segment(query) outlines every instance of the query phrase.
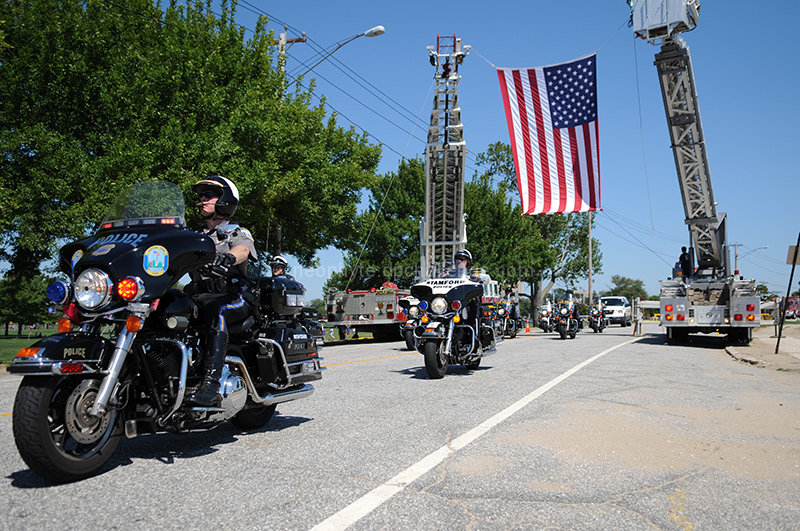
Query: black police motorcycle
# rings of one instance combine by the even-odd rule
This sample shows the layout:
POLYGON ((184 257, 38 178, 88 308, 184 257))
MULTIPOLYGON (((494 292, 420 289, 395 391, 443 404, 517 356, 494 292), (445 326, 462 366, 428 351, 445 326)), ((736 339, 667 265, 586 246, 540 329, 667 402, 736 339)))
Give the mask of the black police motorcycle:
POLYGON ((554 331, 557 320, 555 314, 556 313, 552 308, 550 301, 548 301, 547 306, 542 308, 539 312, 537 319, 537 326, 545 332, 549 333, 554 331))
POLYGON ((592 306, 589 312, 588 319, 589 327, 596 333, 602 333, 603 329, 609 325, 609 320, 605 317, 602 305, 598 304, 599 305, 592 306))
POLYGON ((415 330, 418 351, 424 355, 426 370, 429 378, 438 379, 443 378, 450 363, 462 364, 472 371, 479 367, 482 357, 494 351, 496 342, 494 326, 491 319, 482 319, 481 298, 483 294, 483 286, 478 282, 473 282, 467 275, 454 278, 436 278, 416 284, 411 289, 411 295, 419 299, 420 325, 415 330))
POLYGON ((420 311, 419 306, 419 300, 412 296, 408 296, 398 300, 398 305, 402 308, 402 312, 405 317, 405 319, 400 326, 400 334, 406 344, 407 350, 416 350, 416 340, 414 331, 419 324, 420 311))
POLYGON ((574 301, 562 301, 556 307, 555 317, 556 321, 555 328, 558 332, 561 339, 574 339, 578 331, 581 327, 581 323, 576 317, 574 301))
POLYGON ((501 301, 496 311, 497 316, 500 324, 500 332, 503 337, 516 338, 519 321, 514 318, 515 314, 515 305, 509 301, 501 301))
POLYGON ((270 420, 278 403, 308 397, 314 390, 308 382, 322 378, 316 343, 296 321, 304 302, 304 288, 298 282, 279 277, 259 279, 247 294, 254 309, 244 322, 229 324, 230 340, 220 381, 222 400, 218 407, 197 407, 184 399, 203 378, 203 330, 199 329, 198 308, 189 296, 173 287, 186 274, 214 262, 215 244, 208 236, 185 229, 183 192, 174 184, 156 181, 140 182, 121 195, 93 236, 61 247, 59 267, 71 280, 54 282, 48 289, 48 298, 63 306, 65 316, 59 323, 59 333, 20 351, 8 371, 24 375, 17 392, 13 414, 13 432, 20 455, 35 473, 53 482, 75 481, 97 473, 113 454, 123 434, 130 438, 140 433, 177 432, 210 428, 228 420, 241 429, 260 428, 270 420))

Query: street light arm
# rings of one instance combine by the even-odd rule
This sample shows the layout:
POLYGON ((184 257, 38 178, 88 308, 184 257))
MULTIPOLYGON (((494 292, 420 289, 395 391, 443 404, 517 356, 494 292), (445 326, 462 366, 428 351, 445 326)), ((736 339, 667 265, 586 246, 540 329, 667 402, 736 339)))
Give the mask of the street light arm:
POLYGON ((356 35, 340 43, 332 50, 313 65, 301 74, 297 76, 298 78, 305 75, 329 57, 338 50, 350 42, 362 36, 373 37, 385 33, 385 29, 383 25, 379 25, 369 29, 362 33, 356 35))

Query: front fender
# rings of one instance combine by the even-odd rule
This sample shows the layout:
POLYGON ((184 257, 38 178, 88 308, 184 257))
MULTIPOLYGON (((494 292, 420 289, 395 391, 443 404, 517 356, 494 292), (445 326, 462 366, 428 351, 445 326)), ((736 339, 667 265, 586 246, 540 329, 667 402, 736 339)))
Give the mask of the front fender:
POLYGON ((72 366, 75 373, 95 372, 98 366, 107 354, 113 351, 115 345, 104 337, 78 332, 56 334, 38 341, 30 347, 21 350, 14 359, 8 369, 10 373, 47 375, 56 374, 71 374, 62 370, 65 364, 72 366))

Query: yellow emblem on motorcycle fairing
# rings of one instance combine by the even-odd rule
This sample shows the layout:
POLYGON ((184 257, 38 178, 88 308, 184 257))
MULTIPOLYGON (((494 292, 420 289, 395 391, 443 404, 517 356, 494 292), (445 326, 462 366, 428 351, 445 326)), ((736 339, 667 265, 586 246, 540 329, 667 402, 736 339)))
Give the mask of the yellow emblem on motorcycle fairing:
POLYGON ((94 256, 99 256, 107 254, 111 250, 115 247, 115 244, 107 244, 99 247, 93 251, 92 251, 91 255, 94 256))
POLYGON ((167 271, 169 264, 169 254, 166 248, 159 245, 149 247, 145 252, 143 259, 143 268, 148 275, 155 276, 159 276, 167 271))
POLYGON ((72 255, 71 260, 71 265, 73 273, 74 273, 74 269, 76 264, 80 261, 83 256, 84 252, 82 250, 78 250, 72 255))

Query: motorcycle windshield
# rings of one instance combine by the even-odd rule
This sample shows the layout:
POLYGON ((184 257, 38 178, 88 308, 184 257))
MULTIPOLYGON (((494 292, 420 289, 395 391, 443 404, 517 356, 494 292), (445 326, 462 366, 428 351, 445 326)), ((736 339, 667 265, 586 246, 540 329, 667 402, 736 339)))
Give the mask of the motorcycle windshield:
POLYGON ((165 224, 185 227, 185 204, 182 191, 176 184, 163 181, 141 181, 132 185, 120 193, 109 209, 99 227, 100 230, 111 228, 139 225, 150 225, 165 224))

